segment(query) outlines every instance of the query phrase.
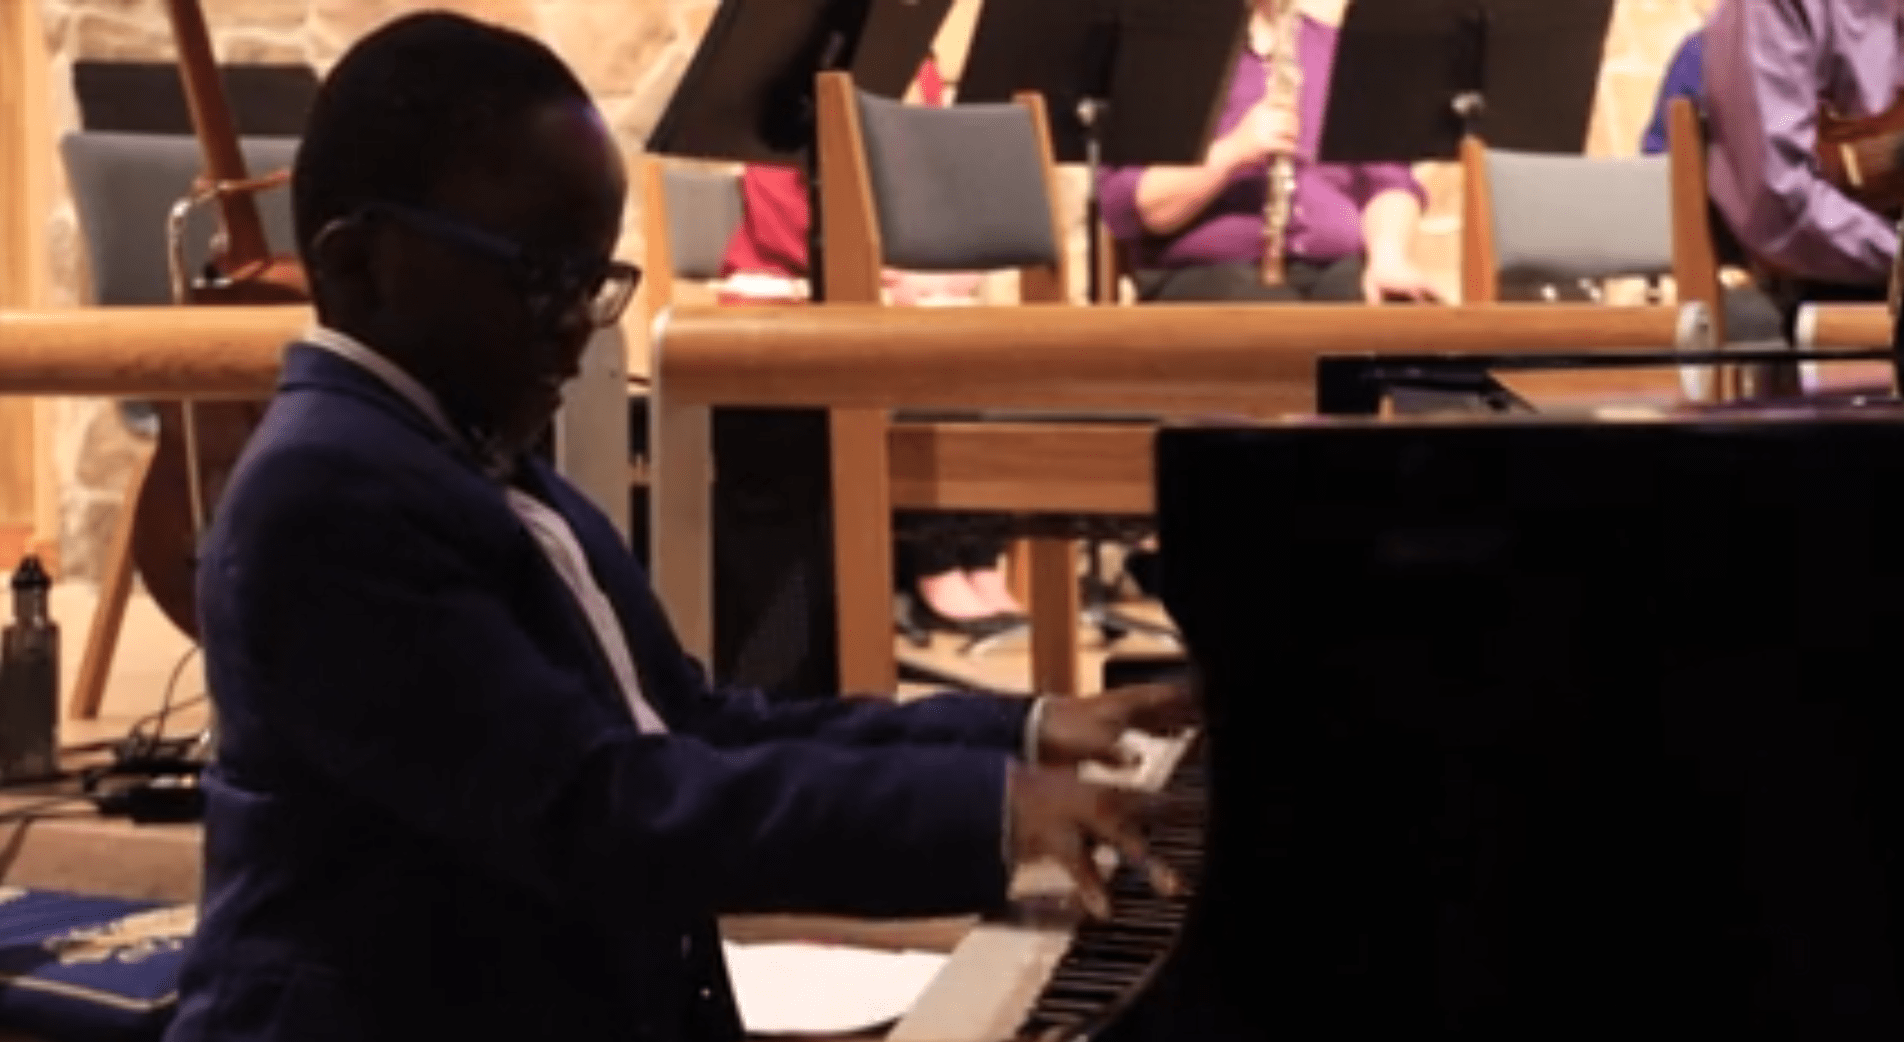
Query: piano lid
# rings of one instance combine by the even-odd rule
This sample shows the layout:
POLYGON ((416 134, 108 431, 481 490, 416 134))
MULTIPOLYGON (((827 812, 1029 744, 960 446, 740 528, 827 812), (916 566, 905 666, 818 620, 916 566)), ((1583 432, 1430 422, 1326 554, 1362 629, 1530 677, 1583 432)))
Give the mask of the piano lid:
POLYGON ((1204 681, 1211 809, 1203 884, 1176 959, 1117 1038, 1611 1037, 1638 1024, 1712 1037, 1904 1037, 1904 920, 1904 699, 1898 698, 1894 648, 1904 628, 1904 428, 1892 416, 1731 416, 1612 423, 1554 420, 1167 429, 1157 443, 1163 589, 1204 681))

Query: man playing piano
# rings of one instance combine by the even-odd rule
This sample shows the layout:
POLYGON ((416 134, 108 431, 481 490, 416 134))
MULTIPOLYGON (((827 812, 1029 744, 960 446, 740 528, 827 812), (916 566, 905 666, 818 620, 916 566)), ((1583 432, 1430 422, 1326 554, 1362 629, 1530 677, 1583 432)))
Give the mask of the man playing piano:
POLYGON ((604 516, 526 449, 548 422, 593 330, 618 320, 639 273, 612 260, 626 193, 617 148, 583 88, 549 50, 530 38, 449 14, 419 14, 394 20, 356 44, 331 71, 314 106, 292 180, 300 252, 314 290, 318 326, 286 352, 280 388, 227 489, 199 565, 204 647, 220 725, 216 762, 206 773, 205 897, 168 1040, 736 1040, 741 1034, 713 916, 726 911, 807 910, 886 916, 963 912, 999 903, 1014 864, 1051 855, 1086 881, 1087 903, 1102 901, 1086 848, 1101 840, 1141 858, 1140 797, 1085 783, 1062 765, 1112 757, 1126 727, 1169 728, 1187 721, 1190 700, 1175 688, 1130 689, 1095 699, 1012 700, 948 695, 901 705, 858 698, 771 705, 753 691, 713 689, 675 640, 638 566, 604 516))
POLYGON ((1198 166, 1106 167, 1099 172, 1099 193, 1106 226, 1132 253, 1138 297, 1147 300, 1369 301, 1434 299, 1436 292, 1412 259, 1412 245, 1426 194, 1405 163, 1321 163, 1316 161, 1344 0, 1298 0, 1279 16, 1277 0, 1255 0, 1246 46, 1240 51, 1214 141, 1198 166), (1281 237, 1285 277, 1280 285, 1265 285, 1261 274, 1265 250, 1272 161, 1279 156, 1293 156, 1294 187, 1281 237), (1292 105, 1269 92, 1270 80, 1287 71, 1300 71, 1300 88, 1292 105))
POLYGON ((1705 34, 1704 91, 1709 123, 1709 175, 1712 198, 1738 241, 1765 275, 1784 313, 1788 338, 1798 306, 1810 300, 1881 300, 1899 243, 1895 224, 1850 198, 1825 176, 1815 156, 1821 102, 1848 117, 1869 116, 1890 108, 1904 79, 1904 48, 1900 48, 1900 4, 1895 0, 1723 0, 1705 34))

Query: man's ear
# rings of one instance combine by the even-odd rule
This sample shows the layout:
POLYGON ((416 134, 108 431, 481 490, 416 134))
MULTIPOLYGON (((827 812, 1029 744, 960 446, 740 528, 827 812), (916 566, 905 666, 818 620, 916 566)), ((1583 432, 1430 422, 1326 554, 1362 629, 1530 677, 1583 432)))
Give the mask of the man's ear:
POLYGON ((306 273, 315 294, 338 304, 348 302, 357 307, 373 306, 378 296, 378 282, 374 268, 374 236, 368 222, 349 218, 336 218, 326 224, 313 240, 309 253, 312 270, 306 273))

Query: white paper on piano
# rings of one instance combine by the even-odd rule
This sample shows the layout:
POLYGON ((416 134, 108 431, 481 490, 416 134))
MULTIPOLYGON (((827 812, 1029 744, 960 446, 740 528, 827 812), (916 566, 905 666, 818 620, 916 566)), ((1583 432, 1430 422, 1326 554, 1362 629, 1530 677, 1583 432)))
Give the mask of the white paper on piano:
POLYGON ((948 960, 945 953, 913 951, 889 951, 848 946, 802 943, 723 944, 741 1018, 748 1033, 759 1035, 836 1035, 866 1030, 896 1021, 910 1009, 948 960))

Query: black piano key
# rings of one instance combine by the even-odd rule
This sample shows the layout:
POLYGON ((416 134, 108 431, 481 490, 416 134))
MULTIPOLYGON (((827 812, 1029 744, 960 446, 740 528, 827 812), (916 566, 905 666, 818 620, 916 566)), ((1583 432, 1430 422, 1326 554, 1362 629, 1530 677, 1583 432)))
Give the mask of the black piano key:
POLYGON ((1040 1001, 1040 1012, 1045 1016, 1052 1018, 1082 1019, 1091 1016, 1104 1007, 1105 1001, 1096 999, 1086 1000, 1076 1000, 1057 998, 1053 998, 1040 1001))
POLYGON ((1084 1003, 1098 1003, 1108 999, 1115 999, 1128 985, 1128 980, 1112 984, 1084 984, 1073 981, 1054 981, 1044 994, 1048 1001, 1072 1001, 1084 1003))
POLYGON ((1078 944, 1078 958, 1102 965, 1145 965, 1159 954, 1158 945, 1152 944, 1108 943, 1092 941, 1078 944))
POLYGON ((1090 964, 1061 968, 1053 975, 1053 979, 1086 986, 1097 984, 1121 984, 1134 978, 1135 974, 1128 970, 1114 970, 1090 964))

